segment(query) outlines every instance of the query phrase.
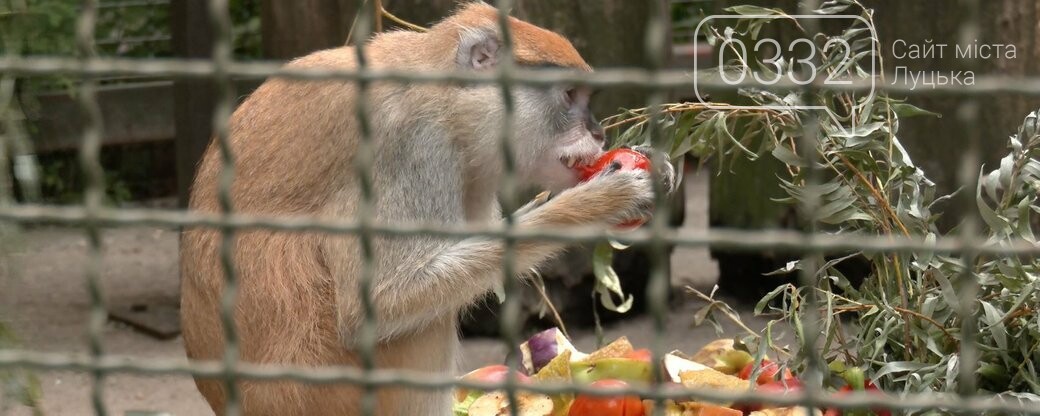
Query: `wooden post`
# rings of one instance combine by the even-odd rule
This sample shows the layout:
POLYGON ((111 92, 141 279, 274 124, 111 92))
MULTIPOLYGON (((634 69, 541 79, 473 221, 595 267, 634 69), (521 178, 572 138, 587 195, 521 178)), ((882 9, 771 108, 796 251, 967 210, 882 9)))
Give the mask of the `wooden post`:
MULTIPOLYGON (((198 161, 211 139, 213 116, 216 98, 216 93, 213 80, 207 79, 175 79, 174 85, 175 144, 178 198, 180 207, 186 207, 190 188, 198 161)), ((172 43, 175 55, 180 58, 204 59, 211 57, 214 32, 209 20, 207 0, 175 0, 170 6, 172 43)))
POLYGON ((267 0, 262 3, 261 22, 263 53, 266 58, 287 60, 301 56, 314 51, 336 47, 344 45, 361 4, 361 0, 297 0, 293 1, 275 0, 267 0))
MULTIPOLYGON (((666 2, 659 0, 636 2, 621 0, 609 0, 561 2, 553 0, 517 0, 514 16, 557 32, 568 38, 593 68, 645 67, 647 55, 645 38, 649 22, 655 11, 667 6, 666 2)), ((592 108, 595 115, 601 117, 618 112, 620 108, 636 108, 646 106, 650 90, 641 87, 605 88, 597 97, 592 108)), ((666 41, 666 61, 670 58, 671 42, 669 37, 666 41)))
MULTIPOLYGON (((450 14, 459 3, 454 0, 381 0, 382 4, 384 8, 398 17, 410 23, 425 27, 429 27, 450 14)), ((385 18, 383 23, 385 28, 392 29, 401 27, 386 19, 385 18)), ((492 0, 491 4, 495 4, 492 0)))

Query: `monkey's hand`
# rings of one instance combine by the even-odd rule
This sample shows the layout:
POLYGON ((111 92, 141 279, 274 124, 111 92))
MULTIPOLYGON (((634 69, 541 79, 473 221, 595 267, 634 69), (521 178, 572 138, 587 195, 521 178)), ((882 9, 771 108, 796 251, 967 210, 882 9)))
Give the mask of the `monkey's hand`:
POLYGON ((636 151, 648 157, 651 161, 651 165, 662 184, 662 188, 668 196, 673 193, 677 188, 678 184, 675 167, 670 163, 668 154, 665 152, 646 145, 632 147, 632 150, 636 151))
POLYGON ((660 181, 658 190, 668 195, 676 190, 676 173, 666 154, 648 146, 639 146, 632 149, 645 155, 651 159, 654 172, 635 170, 620 170, 620 165, 609 166, 591 179, 550 198, 547 193, 542 193, 532 201, 517 211, 516 215, 529 225, 541 227, 563 225, 588 225, 593 224, 616 225, 634 220, 648 220, 652 214, 655 200, 653 179, 660 181))
POLYGON ((564 191, 540 205, 521 210, 522 223, 527 226, 540 227, 568 226, 601 224, 611 226, 635 219, 648 219, 653 211, 654 193, 650 172, 638 170, 622 171, 612 167, 605 170, 590 180, 577 186, 564 191))

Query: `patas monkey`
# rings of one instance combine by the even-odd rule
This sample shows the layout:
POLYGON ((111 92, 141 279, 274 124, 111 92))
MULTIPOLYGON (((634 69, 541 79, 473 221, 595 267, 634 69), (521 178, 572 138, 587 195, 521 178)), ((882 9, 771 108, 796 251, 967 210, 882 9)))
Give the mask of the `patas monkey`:
MULTIPOLYGON (((460 86, 376 82, 369 89, 375 224, 409 223, 446 224, 497 222, 496 193, 503 173, 499 142, 503 106, 498 85, 460 86)), ((257 215, 303 215, 342 220, 352 220, 361 200, 353 162, 360 138, 355 115, 356 86, 351 82, 271 79, 258 88, 229 119, 230 141, 236 161, 232 198, 235 211, 257 215)), ((240 229, 234 236, 234 260, 240 285, 235 316, 241 361, 306 366, 359 365, 355 338, 363 317, 357 287, 363 261, 356 236, 240 229)), ((486 238, 454 240, 422 236, 396 237, 377 236, 373 238, 375 272, 372 294, 377 320, 377 367, 451 375, 458 343, 456 317, 460 310, 491 290, 501 275, 503 244, 486 238)), ((588 110, 589 92, 585 88, 516 88, 513 143, 517 179, 525 185, 553 190, 553 199, 524 208, 515 225, 542 228, 573 225, 610 225, 649 215, 654 196, 647 172, 611 172, 579 185, 571 166, 592 161, 602 153, 603 134, 588 110)), ((415 71, 493 71, 500 59, 497 9, 481 3, 470 3, 426 32, 381 33, 366 44, 366 54, 370 66, 415 71)), ((191 228, 182 234, 181 253, 183 335, 190 359, 220 360, 225 352, 220 310, 224 271, 219 256, 221 236, 217 229, 191 228)), ((361 391, 350 385, 306 385, 295 381, 243 381, 237 383, 244 415, 357 415, 361 391)), ((510 18, 517 65, 548 65, 587 71, 592 70, 568 41, 553 32, 510 18)), ((378 391, 377 415, 450 414, 450 393, 389 387, 378 391)), ((191 210, 219 212, 218 186, 221 161, 216 144, 211 144, 201 161, 191 195, 191 210)), ((293 68, 354 68, 355 50, 345 47, 312 53, 289 64, 293 68)), ((561 243, 524 241, 515 245, 515 271, 536 267, 564 248, 561 243)), ((221 380, 199 378, 196 385, 217 413, 223 413, 225 398, 221 380)), ((672 182, 670 166, 661 176, 672 182)))

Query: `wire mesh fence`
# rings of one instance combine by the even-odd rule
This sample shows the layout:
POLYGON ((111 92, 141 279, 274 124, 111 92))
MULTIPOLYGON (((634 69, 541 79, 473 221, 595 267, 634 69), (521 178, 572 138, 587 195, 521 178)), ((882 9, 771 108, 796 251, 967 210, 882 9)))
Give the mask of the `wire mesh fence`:
MULTIPOLYGON (((518 86, 584 85, 600 87, 639 86, 653 91, 647 108, 658 108, 669 88, 689 86, 689 73, 664 68, 666 10, 656 13, 647 37, 648 57, 644 68, 603 70, 590 74, 522 68, 507 59, 492 73, 414 72, 368 67, 364 42, 356 46, 356 69, 332 70, 289 69, 275 63, 234 60, 227 0, 210 0, 208 12, 215 29, 212 58, 204 60, 158 59, 140 60, 97 56, 96 30, 98 13, 112 3, 86 0, 78 13, 76 28, 78 58, 7 55, 0 60, 4 83, 18 76, 60 75, 79 78, 77 96, 88 121, 80 149, 80 165, 88 186, 82 205, 54 206, 16 202, 8 186, 0 197, 0 221, 18 224, 46 222, 81 228, 88 237, 91 261, 85 271, 90 291, 89 356, 12 349, 0 350, 0 369, 76 370, 92 374, 94 412, 106 415, 101 380, 115 373, 180 374, 221 379, 227 393, 226 414, 241 413, 237 380, 292 380, 317 384, 348 383, 365 388, 364 414, 377 414, 375 394, 379 388, 399 386, 438 391, 455 387, 504 389, 511 398, 523 390, 549 394, 567 392, 604 396, 618 393, 559 383, 521 384, 513 377, 500 384, 458 380, 450 374, 437 375, 377 368, 375 363, 377 314, 371 299, 373 272, 372 239, 380 236, 483 237, 504 242, 505 254, 500 270, 507 294, 517 291, 513 258, 517 244, 534 239, 578 243, 615 239, 628 243, 644 243, 656 250, 647 298, 659 337, 651 344, 654 357, 661 357, 668 348, 659 341, 667 309, 666 247, 670 246, 711 246, 746 250, 779 249, 801 252, 810 263, 816 255, 854 250, 877 252, 925 251, 960 256, 964 264, 973 264, 979 255, 1040 256, 1040 247, 1027 241, 997 245, 977 234, 970 221, 959 237, 930 240, 913 236, 873 236, 824 233, 811 226, 803 231, 676 230, 668 228, 663 221, 652 221, 648 227, 620 236, 601 228, 531 229, 514 227, 515 219, 509 214, 502 225, 432 226, 420 223, 373 223, 371 202, 380 190, 371 183, 371 158, 358 157, 355 166, 363 200, 357 222, 307 217, 269 217, 236 213, 231 194, 235 157, 229 144, 228 121, 236 101, 232 78, 285 78, 295 80, 338 80, 356 82, 359 103, 366 103, 370 85, 376 82, 498 85, 505 110, 499 149, 505 171, 503 213, 520 207, 513 176, 515 150, 510 147, 515 104, 512 92, 518 86), (233 312, 238 288, 233 244, 236 234, 258 229, 352 235, 359 239, 364 265, 360 281, 364 318, 358 345, 362 365, 313 368, 240 362, 233 312), (223 360, 189 362, 159 359, 142 362, 104 352, 101 333, 106 317, 99 280, 100 232, 105 228, 137 225, 213 228, 221 231, 220 257, 225 275, 221 314, 226 342, 223 360), (97 78, 119 75, 214 79, 220 95, 212 124, 224 169, 220 183, 220 213, 111 208, 103 205, 104 173, 98 161, 103 128, 96 100, 97 78)), ((935 409, 964 414, 988 412, 1040 415, 1040 406, 975 393, 976 347, 974 342, 961 342, 958 392, 881 397, 863 393, 834 398, 819 386, 827 365, 810 352, 805 391, 780 397, 759 392, 737 394, 708 390, 674 390, 659 386, 633 387, 626 390, 657 401, 687 397, 717 402, 752 399, 811 408, 884 406, 894 409, 935 409)), ((973 85, 943 86, 928 90, 912 90, 904 85, 879 85, 878 90, 916 94, 946 94, 965 98, 958 120, 973 146, 965 151, 961 177, 964 188, 976 189, 980 132, 977 123, 980 96, 1006 92, 1040 96, 1040 78, 979 77, 973 85)), ((502 342, 515 356, 520 334, 517 297, 508 295, 501 318, 502 342)), ((978 324, 970 313, 978 288, 970 285, 960 288, 962 334, 973 334, 978 324)), ((371 108, 358 104, 355 115, 361 135, 359 155, 372 152, 371 108)), ((977 39, 979 0, 961 0, 967 19, 959 29, 961 39, 977 39)), ((817 90, 864 91, 873 86, 859 82, 838 86, 815 83, 797 87, 810 94, 817 90)), ((369 2, 356 27, 359 40, 369 37, 378 2, 369 2)), ((511 29, 505 14, 500 15, 497 28, 503 40, 502 56, 511 57, 511 29)), ((817 123, 808 123, 800 145, 811 149, 821 133, 817 123)), ((26 140, 8 127, 0 150, 15 149, 26 140)), ((703 79, 699 85, 706 90, 730 90, 743 86, 703 79)), ((658 188, 655 218, 668 218, 664 191, 658 188)), ((809 225, 820 204, 809 200, 799 211, 809 225)), ((818 1, 804 1, 799 12, 808 15, 820 5, 818 1)), ((124 7, 166 4, 161 1, 119 2, 124 7)), ((0 171, 7 172, 10 154, 0 153, 0 171)), ((814 319, 806 319, 806 334, 818 334, 814 319)), ((811 335, 801 349, 812 352, 817 340, 811 335)), ((498 10, 511 10, 513 1, 497 0, 498 10)), ((12 91, 0 88, 0 99, 8 103, 12 91)), ((809 285, 815 277, 805 270, 801 281, 809 285)), ((975 60, 968 58, 964 64, 971 68, 975 60)), ((976 201, 964 199, 969 210, 976 201)), ((662 144, 661 132, 651 133, 662 144)), ((806 154, 806 166, 816 162, 806 154)), ((778 84, 777 89, 795 86, 778 84)))

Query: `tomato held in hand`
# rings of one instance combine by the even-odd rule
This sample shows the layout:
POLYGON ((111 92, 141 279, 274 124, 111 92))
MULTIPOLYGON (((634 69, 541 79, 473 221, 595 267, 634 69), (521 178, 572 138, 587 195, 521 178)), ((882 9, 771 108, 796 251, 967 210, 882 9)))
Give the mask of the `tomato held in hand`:
MULTIPOLYGON (((640 152, 626 148, 619 148, 607 152, 590 165, 580 166, 575 167, 581 182, 587 182, 598 174, 616 165, 618 171, 627 171, 638 170, 649 171, 651 166, 650 159, 640 152)), ((624 221, 619 227, 624 228, 634 228, 641 225, 645 222, 640 219, 624 221)))
MULTIPOLYGON (((567 416, 645 416, 645 409, 641 400, 635 396, 627 396, 609 397, 578 395, 571 406, 567 416)), ((629 385, 621 380, 606 379, 597 381, 591 384, 592 387, 623 389, 629 385)))
POLYGON ((592 164, 583 166, 576 167, 581 182, 585 182, 614 164, 618 164, 618 171, 622 171, 641 170, 648 171, 651 165, 648 157, 637 151, 626 148, 621 148, 606 152, 592 164))

